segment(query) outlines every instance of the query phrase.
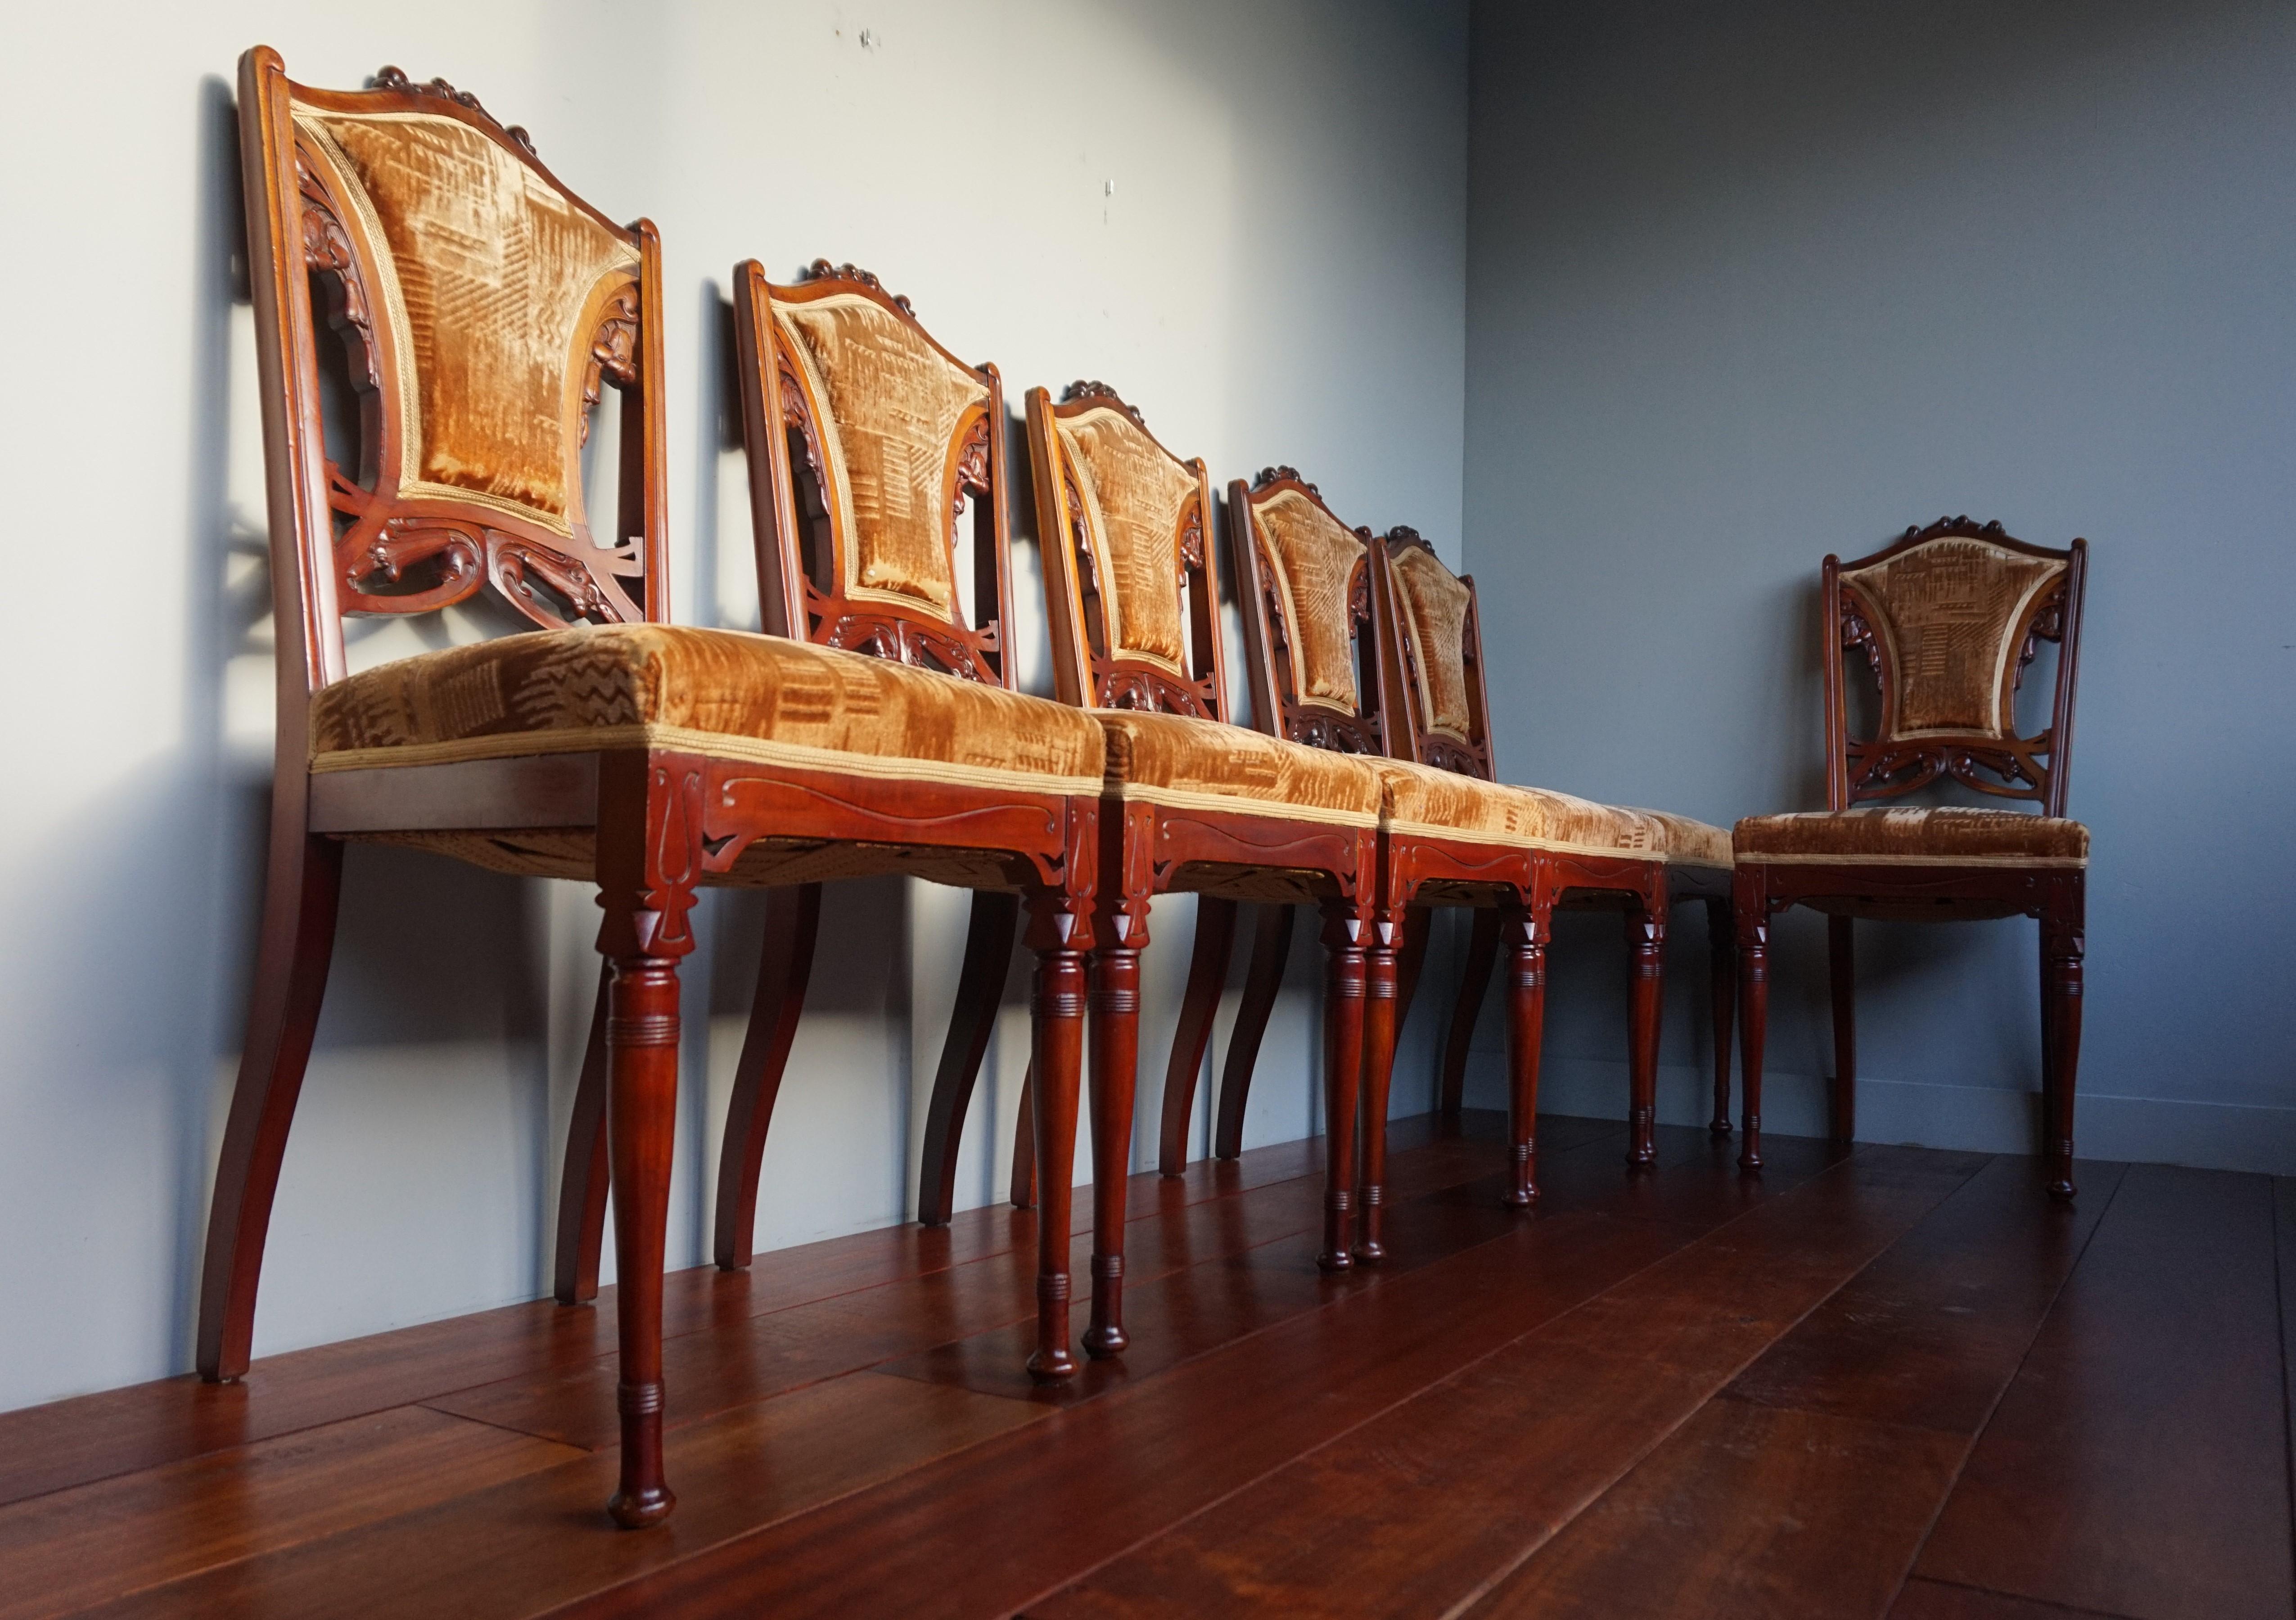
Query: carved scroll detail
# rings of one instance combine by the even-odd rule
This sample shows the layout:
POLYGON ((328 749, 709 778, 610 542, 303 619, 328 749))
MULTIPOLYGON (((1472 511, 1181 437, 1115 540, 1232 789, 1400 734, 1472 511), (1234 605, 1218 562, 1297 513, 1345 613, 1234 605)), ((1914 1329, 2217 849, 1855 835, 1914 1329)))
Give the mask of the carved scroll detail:
POLYGON ((447 101, 474 114, 509 138, 530 156, 538 155, 529 132, 521 126, 504 126, 487 111, 474 94, 457 89, 441 77, 418 84, 395 65, 384 65, 372 77, 369 87, 417 96, 428 96, 447 101))
POLYGON ((622 388, 635 388, 638 382, 637 352, 640 320, 637 289, 633 284, 620 290, 607 301, 591 342, 582 396, 586 410, 581 427, 582 441, 586 442, 590 428, 586 407, 594 407, 601 400, 603 382, 610 380, 622 388))
MULTIPOLYGON (((805 270, 803 279, 808 283, 827 280, 849 282, 881 293, 887 292, 877 275, 849 262, 833 265, 824 258, 814 260, 805 270)), ((886 293, 890 301, 906 314, 914 315, 913 305, 906 295, 886 293)))

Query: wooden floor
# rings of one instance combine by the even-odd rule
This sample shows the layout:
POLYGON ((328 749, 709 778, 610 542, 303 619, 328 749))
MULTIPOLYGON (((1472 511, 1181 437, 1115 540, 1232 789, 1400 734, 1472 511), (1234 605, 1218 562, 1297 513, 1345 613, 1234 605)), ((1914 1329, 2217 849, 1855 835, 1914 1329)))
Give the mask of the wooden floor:
POLYGON ((2077 1208, 2051 1207, 2026 1159, 1772 1139, 1766 1178, 1748 1183, 1702 1132, 1666 1130, 1655 1174, 1627 1173, 1622 1126, 1561 1117, 1542 1122, 1544 1204, 1529 1219, 1500 1209, 1496 1121, 1472 1116, 1464 1139, 1398 1124, 1388 1266, 1328 1281, 1315 1272, 1316 1143, 1133 1182, 1129 1356, 1048 1397, 1020 1377, 1032 1302, 1030 1217, 1001 1209, 763 1255, 747 1277, 692 1270, 668 1279, 669 1474, 682 1506, 664 1530, 617 1533, 602 1513, 615 1472, 611 1311, 525 1305, 261 1361, 238 1387, 175 1379, 0 1417, 0 1617, 53 1614, 951 1616, 1800 1616, 2038 1620, 2075 1615, 2238 1617, 2292 1615, 2290 1463, 2282 1269, 2296 1261, 2296 1184, 2251 1176, 2085 1163, 2077 1208))

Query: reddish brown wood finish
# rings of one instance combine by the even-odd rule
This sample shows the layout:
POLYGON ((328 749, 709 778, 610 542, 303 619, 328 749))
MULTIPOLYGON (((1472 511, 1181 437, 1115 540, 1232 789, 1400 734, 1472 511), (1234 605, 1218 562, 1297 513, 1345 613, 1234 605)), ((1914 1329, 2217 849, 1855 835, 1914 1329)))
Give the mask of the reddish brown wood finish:
MULTIPOLYGON (((2032 547, 1964 515, 1908 530, 1888 547, 1847 563, 1830 555, 1822 566, 1828 807, 1841 811, 1863 801, 1893 799, 1945 777, 1994 796, 2034 801, 2042 815, 2062 817, 2066 796, 2088 544, 2077 538, 2065 551, 2032 547), (1903 680, 1884 614, 1842 576, 1942 539, 1974 539, 2025 555, 2063 563, 2063 573, 2027 604, 2005 645, 2019 649, 2013 676, 2019 680, 2042 639, 2060 645, 2049 728, 2034 737, 1928 732, 1912 739, 1852 736, 1846 691, 1845 653, 1853 646, 1866 652, 1887 714, 1903 680)), ((2040 918, 2042 1145, 2046 1191, 2059 1199, 2074 1197, 2072 1129, 2081 1022, 2086 869, 2044 864, 1901 865, 1861 862, 1850 856, 1826 865, 1742 859, 1734 877, 1746 1136, 1741 1164, 1759 1170, 1760 1086, 1766 1039, 1769 917, 1796 904, 1811 904, 1829 913, 1829 961, 1836 1057, 1830 1099, 1833 1134, 1844 1142, 1855 1135, 1854 917, 1928 921, 1984 920, 2021 914, 2040 918)))
MULTIPOLYGON (((1355 1120, 1361 1062, 1371 889, 1376 876, 1376 830, 1319 820, 1168 805, 1111 795, 1101 806, 1103 835, 1095 941, 1092 1075, 1095 1177, 1095 1304, 1086 1350, 1112 1356, 1129 1342, 1122 1319, 1126 1180, 1130 1160, 1137 1053, 1138 953, 1147 944, 1152 896, 1174 891, 1210 892, 1210 909, 1171 1061, 1160 1158, 1168 1172, 1184 1165, 1189 1097, 1223 974, 1235 899, 1283 907, 1308 884, 1321 900, 1327 963, 1324 1054, 1328 1186, 1321 1267, 1345 1270, 1354 1244, 1355 1120)), ((1100 593, 1113 576, 1105 559, 1095 558, 1058 424, 1063 418, 1113 408, 1146 431, 1139 413, 1103 382, 1077 382, 1056 405, 1046 389, 1030 390, 1027 407, 1057 691, 1071 702, 1219 720, 1228 719, 1220 627, 1218 555, 1208 538, 1214 501, 1202 462, 1173 460, 1194 477, 1198 492, 1181 517, 1178 587, 1186 629, 1189 679, 1177 682, 1150 661, 1125 656, 1109 635, 1100 593)), ((1230 555, 1249 553, 1250 490, 1230 493, 1230 555)), ((1049 1197, 1049 1165, 1038 1165, 1038 1187, 1049 1197)), ((1263 478, 1262 498, 1280 481, 1263 478)))
MULTIPOLYGON (((1523 1208, 1537 1201, 1535 1114, 1551 916, 1558 903, 1622 906, 1629 946, 1629 1164, 1645 1168, 1655 1159, 1655 1081, 1669 888, 1663 859, 1592 857, 1460 838, 1435 838, 1389 829, 1382 836, 1381 909, 1399 923, 1431 891, 1442 902, 1497 909, 1496 931, 1479 924, 1468 954, 1472 995, 1463 984, 1447 1046, 1441 1107, 1453 1113, 1490 957, 1505 939, 1510 1111, 1515 1172, 1505 1198, 1523 1208)), ((1472 576, 1461 579, 1470 594, 1462 647, 1472 723, 1464 743, 1435 731, 1422 708, 1417 650, 1398 600, 1392 555, 1402 547, 1434 551, 1415 530, 1400 528, 1366 541, 1374 624, 1374 670, 1394 757, 1495 780, 1488 719, 1488 694, 1472 576)), ((1372 1177, 1381 1155, 1369 1143, 1383 1127, 1383 1114, 1366 1114, 1365 1207, 1375 1208, 1380 1193, 1372 1177)), ((1385 1099, 1392 1043, 1372 1050, 1365 1095, 1385 1099)))
POLYGON ((1195 1090, 1212 1032, 1213 1017, 1225 986, 1235 932, 1237 901, 1207 894, 1198 898, 1190 971, 1166 1073, 1160 1142, 1160 1171, 1169 1177, 1184 1173, 1188 1159, 1188 1128, 1195 1090))
MULTIPOLYGON (((278 723, 269 868, 255 997, 211 1206, 197 1359, 206 1378, 228 1381, 246 1372, 267 1216, 327 975, 342 855, 332 831, 501 826, 530 796, 544 824, 596 826, 613 1002, 603 1029, 612 1139, 635 1180, 617 1207, 618 1245, 627 1264, 652 1263, 652 1291, 639 1279, 621 1302, 627 1455, 613 1511, 624 1523, 652 1523, 668 1510, 659 1452, 660 1250, 675 1098, 676 959, 689 945, 676 898, 698 872, 698 850, 668 833, 671 791, 646 785, 659 769, 644 755, 600 755, 588 768, 428 772, 411 794, 386 770, 343 773, 315 796, 308 770, 310 695, 345 674, 341 615, 431 612, 492 585, 514 609, 548 628, 573 620, 668 617, 659 246, 649 223, 619 228, 573 197, 535 160, 530 142, 442 81, 420 86, 385 68, 369 90, 340 94, 291 85, 277 53, 258 46, 240 62, 242 148, 264 421, 277 648, 278 723), (396 412, 362 410, 357 477, 327 459, 318 374, 319 310, 346 347, 357 375, 396 387, 414 360, 369 314, 377 275, 365 237, 347 230, 332 162, 304 141, 290 109, 291 102, 348 114, 415 112, 458 121, 500 146, 545 185, 632 246, 639 268, 602 306, 588 391, 611 383, 626 393, 619 534, 640 537, 628 546, 595 547, 578 520, 570 539, 496 506, 399 489, 396 412), (666 1061, 655 1048, 665 1026, 673 1043, 666 1061)), ((591 1212, 576 1200, 567 1222, 579 1231, 591 1212)), ((561 1287, 578 1294, 584 1279, 561 1272, 561 1287)))
MULTIPOLYGON (((1078 1077, 1081 954, 1095 873, 1096 805, 1055 795, 898 783, 822 771, 800 783, 742 763, 659 750, 331 773, 316 791, 308 770, 310 695, 344 674, 342 613, 425 613, 489 585, 545 627, 571 617, 666 620, 668 612, 659 243, 644 221, 624 230, 639 269, 601 314, 592 379, 625 393, 619 533, 637 539, 611 552, 539 533, 512 516, 430 495, 405 498, 381 476, 361 484, 327 462, 317 375, 317 308, 324 306, 356 361, 387 377, 403 363, 390 333, 356 319, 373 276, 326 177, 333 171, 298 136, 289 101, 352 113, 420 112, 467 124, 580 207, 533 158, 530 144, 443 82, 419 86, 387 69, 371 91, 341 94, 291 86, 276 53, 258 47, 241 62, 241 114, 269 485, 279 711, 271 859, 254 1004, 211 1210, 199 1342, 199 1369, 210 1380, 246 1372, 264 1231, 324 983, 345 836, 544 825, 594 830, 608 995, 568 1148, 557 1283, 562 1298, 594 1292, 597 1225, 607 1179, 596 1172, 601 1122, 616 1196, 619 1459, 612 1515, 628 1526, 660 1523, 675 1501, 663 1469, 662 1256, 677 1086, 678 960, 693 948, 689 917, 697 885, 723 880, 748 844, 767 836, 1006 852, 1005 883, 1029 899, 1042 970, 1056 986, 1039 1040, 1039 1110, 1072 1126, 1078 1077)), ((1065 1238, 1043 1246, 1045 1366, 1056 1373, 1065 1344, 1065 1238)), ((390 412, 365 412, 363 467, 390 465, 390 412)), ((1001 448, 989 443, 985 483, 1000 488, 1001 448)), ((1002 576, 1001 521, 982 565, 1002 576)), ((795 966, 769 978, 790 990, 795 966)))
POLYGON ((1134 1179, 1133 1354, 1089 1368, 1054 1400, 1017 1377, 1034 1267, 1034 1222, 996 1209, 762 1254, 746 1273, 701 1267, 665 1278, 665 1373, 680 1397, 664 1448, 684 1500, 671 1535, 611 1535, 589 1520, 619 1468, 610 1319, 538 1303, 264 1360, 234 1386, 176 1380, 0 1415, 0 1617, 55 1614, 1023 1613, 1046 1620, 1229 1614, 1471 1615, 1537 1600, 1541 1613, 1977 1616, 2287 1614, 2286 1460, 2270 1204, 2257 1178, 2087 1164, 2077 1206, 2031 1198, 2026 1161, 1772 1139, 1767 1176, 1742 1179, 1703 1131, 1661 1126, 1653 1174, 1620 1178, 1623 1123, 1543 1120, 1545 1198, 1528 1221, 1497 1209, 1503 1122, 1472 1113, 1451 1138, 1431 1118, 1398 1123, 1393 1253, 1380 1270, 1319 1280, 1308 1267, 1322 1192, 1312 1143, 1134 1179), (1887 1586, 1952 1489, 1935 1460, 1982 1431, 1977 1455, 1894 1608, 1887 1586))

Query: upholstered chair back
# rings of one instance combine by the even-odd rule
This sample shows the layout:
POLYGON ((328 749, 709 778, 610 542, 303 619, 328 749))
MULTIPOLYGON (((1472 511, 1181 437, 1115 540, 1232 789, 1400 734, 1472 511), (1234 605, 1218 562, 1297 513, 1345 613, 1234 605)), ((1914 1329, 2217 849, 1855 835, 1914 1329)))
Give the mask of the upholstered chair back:
POLYGON ((994 366, 970 366, 935 342, 917 320, 906 298, 888 293, 872 273, 817 259, 799 285, 773 285, 755 260, 736 267, 736 325, 765 628, 773 631, 1001 686, 1013 681, 1003 638, 1009 614, 1001 383, 994 366), (972 618, 959 580, 959 526, 970 503, 973 514, 972 618))
POLYGON ((1140 414, 1102 382, 1077 382, 1056 406, 1046 389, 1033 389, 1027 397, 1029 433, 1049 600, 1055 687, 1062 701, 1093 707, 1144 710, 1217 720, 1228 719, 1220 629, 1216 548, 1205 543, 1213 506, 1210 482, 1201 460, 1179 461, 1149 432, 1140 414))
POLYGON ((1295 469, 1265 468, 1252 484, 1232 483, 1228 505, 1231 544, 1241 581, 1256 725, 1293 741, 1358 754, 1389 753, 1372 631, 1370 532, 1344 525, 1295 469))
POLYGON ((523 129, 499 126, 472 95, 385 67, 364 92, 325 92, 290 82, 277 53, 259 46, 242 61, 242 163, 250 201, 252 277, 260 349, 280 636, 302 638, 311 688, 342 674, 341 613, 422 613, 464 600, 489 584, 517 611, 544 626, 667 618, 660 433, 658 247, 651 225, 617 226, 567 190, 541 165, 523 129), (619 514, 603 522, 585 507, 582 466, 591 409, 608 383, 626 391, 619 514), (349 398, 335 436, 357 446, 356 466, 331 458, 323 367, 348 376, 349 398))
POLYGON ((2087 547, 2081 539, 2066 551, 2031 547, 2005 535, 1999 524, 1958 517, 1912 530, 1881 552, 1847 563, 1829 555, 1824 565, 1826 660, 1830 804, 1839 810, 1863 800, 1896 797, 1946 777, 1991 795, 2038 801, 2048 816, 2062 815, 2087 547), (2051 724, 2032 737, 2018 736, 2013 707, 2024 673, 2044 639, 2060 644, 2051 724), (1845 688, 1845 654, 1861 649, 1879 689, 1879 721, 1870 739, 1851 736, 1845 688))
POLYGON ((1398 526, 1374 542, 1374 615, 1380 633, 1380 670, 1397 740, 1410 742, 1409 757, 1417 762, 1488 780, 1495 779, 1487 722, 1487 695, 1473 580, 1454 574, 1416 530, 1398 526))

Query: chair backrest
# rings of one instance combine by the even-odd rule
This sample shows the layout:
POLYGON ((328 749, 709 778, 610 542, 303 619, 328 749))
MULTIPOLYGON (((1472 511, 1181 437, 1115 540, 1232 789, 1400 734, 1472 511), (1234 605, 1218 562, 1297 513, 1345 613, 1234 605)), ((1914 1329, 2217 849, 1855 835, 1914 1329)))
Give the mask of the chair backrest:
POLYGON ((2029 546, 2006 535, 1998 522, 1977 523, 1964 515, 1912 529, 1883 550, 1847 563, 1830 555, 1823 564, 1829 802, 1833 810, 1906 794, 1946 776, 1991 795, 2038 801, 2046 815, 2063 814, 2087 543, 2077 538, 2065 551, 2029 546), (2014 696, 2042 639, 2060 646, 2050 725, 2033 737, 2015 735, 2014 696), (1850 736, 1844 671, 1846 650, 1863 648, 1880 690, 1880 720, 1871 739, 1850 736))
POLYGON ((1380 678, 1397 757, 1488 780, 1496 779, 1488 723, 1488 690, 1480 644, 1475 587, 1472 576, 1455 576, 1415 529, 1398 527, 1374 541, 1374 618, 1378 630, 1380 678))
POLYGON ((1010 613, 1001 381, 994 366, 969 366, 932 340, 905 298, 890 294, 870 272, 816 259, 799 285, 773 285, 754 259, 736 267, 735 322, 763 620, 767 630, 1010 687, 1015 676, 1004 641, 1010 613), (972 503, 975 618, 968 621, 958 580, 958 528, 969 500, 972 503))
POLYGON ((1029 391, 1027 409, 1040 539, 1044 554, 1056 695, 1064 702, 1098 708, 1145 710, 1218 720, 1229 718, 1222 647, 1216 547, 1206 543, 1214 506, 1209 475, 1201 460, 1180 461, 1149 432, 1140 414, 1103 382, 1072 382, 1056 406, 1046 388, 1029 391))
POLYGON ((1287 465, 1263 469, 1252 484, 1231 483, 1227 508, 1232 559, 1238 573, 1256 727, 1293 741, 1357 754, 1390 753, 1372 629, 1370 531, 1346 526, 1328 509, 1316 488, 1287 465))
POLYGON ((285 702, 289 658, 300 655, 305 695, 344 674, 342 615, 423 613, 464 600, 488 585, 537 625, 668 619, 658 241, 650 223, 618 226, 567 190, 539 162, 523 129, 501 127, 471 95, 384 67, 366 91, 325 92, 291 83, 277 52, 258 46, 241 59, 240 118, 267 463, 275 596, 285 702), (609 382, 626 393, 616 530, 601 545, 583 501, 582 457, 590 412, 609 382), (321 377, 321 322, 341 348, 357 407, 359 466, 341 466, 328 456, 321 377))

